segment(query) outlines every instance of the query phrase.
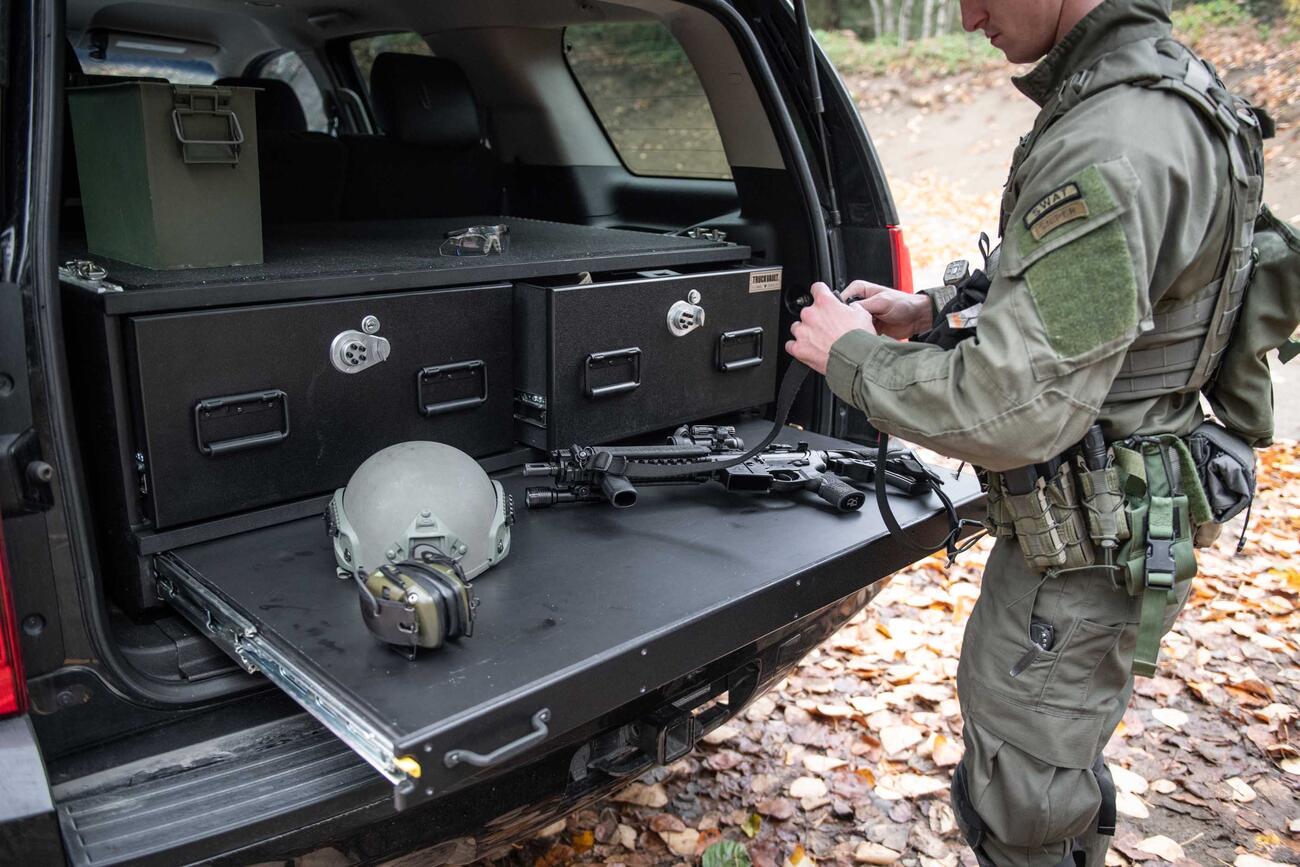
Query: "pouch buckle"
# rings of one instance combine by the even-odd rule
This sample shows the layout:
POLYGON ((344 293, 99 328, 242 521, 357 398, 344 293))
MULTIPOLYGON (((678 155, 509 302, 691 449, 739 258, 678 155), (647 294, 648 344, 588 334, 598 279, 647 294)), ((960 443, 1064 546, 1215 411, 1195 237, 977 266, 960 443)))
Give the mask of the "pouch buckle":
POLYGON ((1173 552, 1174 540, 1170 539, 1153 539, 1149 538, 1146 550, 1146 577, 1145 584, 1147 588, 1172 589, 1174 582, 1174 574, 1176 566, 1173 552))

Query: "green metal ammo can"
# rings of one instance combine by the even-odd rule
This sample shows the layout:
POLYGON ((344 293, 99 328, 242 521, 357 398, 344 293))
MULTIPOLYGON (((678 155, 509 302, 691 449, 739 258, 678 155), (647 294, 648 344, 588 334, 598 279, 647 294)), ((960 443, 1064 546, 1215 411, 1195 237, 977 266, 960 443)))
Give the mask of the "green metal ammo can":
POLYGON ((148 82, 131 82, 68 90, 89 253, 158 270, 262 263, 263 258, 254 88, 221 86, 190 86, 148 82))

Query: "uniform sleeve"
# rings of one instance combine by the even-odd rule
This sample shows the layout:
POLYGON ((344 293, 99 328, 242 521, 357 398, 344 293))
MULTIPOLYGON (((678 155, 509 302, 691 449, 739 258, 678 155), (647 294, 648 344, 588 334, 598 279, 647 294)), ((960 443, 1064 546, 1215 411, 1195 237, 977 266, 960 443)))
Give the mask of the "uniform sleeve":
POLYGON ((1131 342, 1150 325, 1154 283, 1171 281, 1202 247, 1222 182, 1214 183, 1215 157, 1209 142, 1169 133, 1170 127, 1191 129, 1167 96, 1128 89, 1121 99, 1093 98, 1071 112, 1046 133, 1017 174, 1019 197, 1003 238, 999 265, 977 325, 977 336, 948 351, 930 345, 900 342, 858 330, 842 336, 832 347, 826 375, 831 388, 840 397, 865 412, 876 428, 995 471, 1047 460, 1079 440, 1096 419, 1131 342), (1138 146, 1147 127, 1159 148, 1138 146))
POLYGON ((937 287, 924 289, 919 292, 930 300, 932 317, 936 322, 941 310, 957 296, 957 290, 954 286, 945 285, 937 287))

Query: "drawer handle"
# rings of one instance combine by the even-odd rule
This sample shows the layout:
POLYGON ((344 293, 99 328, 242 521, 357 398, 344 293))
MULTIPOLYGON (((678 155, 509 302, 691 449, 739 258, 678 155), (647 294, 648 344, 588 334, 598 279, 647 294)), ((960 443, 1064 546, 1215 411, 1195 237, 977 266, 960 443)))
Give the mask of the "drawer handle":
POLYGON ((417 373, 417 401, 420 413, 427 417, 447 413, 479 405, 487 401, 486 363, 478 359, 456 363, 426 367, 417 373), (476 394, 442 401, 431 400, 428 392, 436 391, 438 387, 456 383, 471 378, 477 378, 476 394))
POLYGON ((194 414, 197 446, 204 455, 214 456, 275 443, 288 439, 290 428, 287 395, 283 390, 275 389, 264 391, 205 399, 195 405, 194 414), (220 440, 209 440, 204 429, 206 420, 234 415, 241 415, 250 407, 255 413, 273 408, 278 403, 280 409, 278 427, 273 430, 220 440))
POLYGON ((486 755, 467 750, 451 750, 444 755, 444 763, 449 768, 453 768, 460 764, 467 764, 478 768, 489 767, 514 757, 544 740, 550 734, 547 725, 551 717, 549 709, 543 708, 535 713, 531 719, 532 732, 502 746, 486 755))
POLYGON ((585 393, 589 398, 598 399, 632 391, 639 387, 641 380, 641 350, 635 347, 589 354, 586 358, 583 372, 585 393), (623 381, 597 386, 592 385, 593 371, 624 366, 628 368, 627 378, 623 381))
POLYGON ((755 327, 747 329, 721 333, 717 341, 716 362, 719 371, 730 372, 760 365, 763 361, 763 327, 755 327), (748 356, 729 360, 724 358, 725 350, 729 345, 748 341, 752 347, 748 356))

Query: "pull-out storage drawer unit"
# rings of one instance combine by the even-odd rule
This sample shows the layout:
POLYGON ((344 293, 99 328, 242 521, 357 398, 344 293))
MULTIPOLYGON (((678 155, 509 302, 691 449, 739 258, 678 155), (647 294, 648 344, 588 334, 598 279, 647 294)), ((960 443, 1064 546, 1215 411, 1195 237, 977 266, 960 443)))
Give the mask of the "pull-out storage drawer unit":
POLYGON ((343 485, 361 462, 383 447, 407 440, 436 440, 481 457, 511 447, 511 289, 504 284, 484 287, 132 317, 127 334, 149 510, 157 527, 162 528, 311 495, 343 485))
MULTIPOLYGON (((534 454, 517 440, 514 401, 516 388, 514 286, 526 280, 570 285, 587 273, 599 283, 647 269, 724 270, 749 258, 749 248, 714 241, 489 215, 442 219, 308 224, 268 229, 262 265, 157 271, 110 260, 87 261, 84 246, 65 244, 60 271, 79 433, 88 474, 105 579, 120 605, 134 614, 159 606, 151 555, 322 513, 327 498, 372 453, 390 444, 414 439, 443 441, 476 457, 489 472, 524 463, 534 454), (459 226, 506 223, 512 244, 498 256, 440 256, 440 241, 459 226)), ((762 392, 681 409, 685 419, 769 401, 774 375, 768 371, 762 392)), ((757 345, 742 338, 728 352, 752 354, 757 345)), ((779 292, 755 293, 770 301, 773 331, 779 292)), ((720 293, 703 287, 706 310, 720 293)), ((624 412, 623 403, 607 401, 610 416, 624 412)), ((700 330, 679 344, 711 339, 700 330)), ((619 375, 617 357, 600 374, 619 375)), ((773 359, 775 342, 763 345, 764 359, 773 359)), ((667 340, 665 311, 655 312, 667 340)), ((744 316, 733 329, 759 324, 744 316)))
POLYGON ((516 284, 515 307, 517 341, 515 410, 519 440, 545 450, 605 442, 773 401, 776 386, 781 268, 737 269, 690 274, 664 272, 616 282, 560 285, 516 284))

